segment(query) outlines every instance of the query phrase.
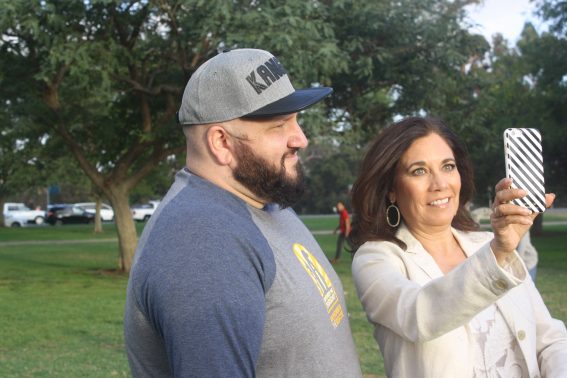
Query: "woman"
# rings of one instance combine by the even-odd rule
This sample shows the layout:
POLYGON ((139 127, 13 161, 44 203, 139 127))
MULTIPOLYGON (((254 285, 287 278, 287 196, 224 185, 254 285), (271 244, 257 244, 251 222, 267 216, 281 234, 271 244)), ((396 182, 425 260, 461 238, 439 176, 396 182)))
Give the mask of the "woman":
MULTIPOLYGON (((352 204, 356 217, 350 237, 355 253, 352 270, 358 293, 369 319, 375 326, 375 336, 384 357, 385 368, 389 377, 546 377, 567 376, 567 332, 563 323, 552 318, 528 275, 524 265, 514 250, 522 236, 527 232, 536 214, 508 202, 527 194, 521 189, 510 189, 511 180, 505 178, 497 184, 491 222, 494 233, 480 232, 464 206, 474 194, 472 166, 465 150, 451 130, 439 120, 413 117, 396 123, 382 131, 371 145, 363 161, 360 174, 353 187, 352 204)), ((554 195, 548 194, 545 199, 549 207, 553 201, 554 195)))

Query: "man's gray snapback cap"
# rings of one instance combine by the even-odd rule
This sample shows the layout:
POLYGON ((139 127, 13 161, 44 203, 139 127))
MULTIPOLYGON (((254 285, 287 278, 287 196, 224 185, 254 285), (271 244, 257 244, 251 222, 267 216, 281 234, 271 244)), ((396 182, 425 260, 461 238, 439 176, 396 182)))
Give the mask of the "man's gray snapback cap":
POLYGON ((295 90, 290 81, 286 71, 277 58, 267 51, 255 49, 236 49, 221 53, 202 64, 191 77, 185 89, 178 115, 178 122, 183 125, 202 124, 222 122, 238 118, 253 118, 268 117, 293 113, 300 111, 320 101, 332 92, 332 88, 322 87, 295 90))

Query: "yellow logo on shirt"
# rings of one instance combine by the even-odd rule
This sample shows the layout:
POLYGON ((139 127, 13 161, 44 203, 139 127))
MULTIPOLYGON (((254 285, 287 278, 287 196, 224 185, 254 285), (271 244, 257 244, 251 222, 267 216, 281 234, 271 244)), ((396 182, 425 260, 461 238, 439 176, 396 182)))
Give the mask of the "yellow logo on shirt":
POLYGON ((293 246, 293 251, 300 262, 313 281, 320 293, 325 305, 331 321, 334 327, 338 327, 344 317, 344 312, 335 289, 332 282, 324 269, 313 255, 302 245, 296 242, 293 246))

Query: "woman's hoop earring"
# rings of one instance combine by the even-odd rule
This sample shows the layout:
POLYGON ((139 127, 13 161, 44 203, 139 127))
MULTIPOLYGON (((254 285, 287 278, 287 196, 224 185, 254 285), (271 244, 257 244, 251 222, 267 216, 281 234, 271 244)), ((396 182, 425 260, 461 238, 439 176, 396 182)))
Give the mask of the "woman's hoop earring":
POLYGON ((386 212, 386 220, 389 226, 393 228, 397 227, 400 224, 401 220, 401 214, 399 209, 393 202, 387 207, 386 212), (396 210, 395 211, 396 216, 396 220, 395 222, 391 222, 390 218, 390 214, 392 209, 396 210))

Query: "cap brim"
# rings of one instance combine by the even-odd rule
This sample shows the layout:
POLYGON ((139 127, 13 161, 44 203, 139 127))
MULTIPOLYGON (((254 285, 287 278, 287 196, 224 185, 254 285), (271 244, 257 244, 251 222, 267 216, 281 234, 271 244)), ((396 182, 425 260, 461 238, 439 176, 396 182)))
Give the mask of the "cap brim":
POLYGON ((289 95, 279 100, 265 106, 257 110, 242 117, 243 118, 262 118, 295 113, 305 109, 317 103, 332 93, 333 89, 329 87, 315 87, 317 88, 300 89, 289 95))

